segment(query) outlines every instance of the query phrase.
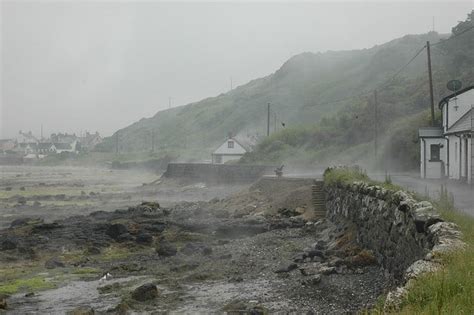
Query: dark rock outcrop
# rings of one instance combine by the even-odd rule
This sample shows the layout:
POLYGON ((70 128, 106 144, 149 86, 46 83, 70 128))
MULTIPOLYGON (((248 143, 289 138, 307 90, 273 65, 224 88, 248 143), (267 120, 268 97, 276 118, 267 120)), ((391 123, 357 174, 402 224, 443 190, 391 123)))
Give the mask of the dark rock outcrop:
POLYGON ((131 296, 134 300, 141 301, 146 301, 154 299, 158 297, 158 288, 152 283, 148 283, 141 286, 140 286, 133 291, 131 296))
POLYGON ((175 256, 177 253, 177 248, 173 244, 163 241, 159 243, 156 248, 156 252, 161 256, 166 257, 175 256))
POLYGON ((111 224, 105 233, 113 239, 116 240, 122 235, 129 232, 126 226, 122 224, 112 224, 112 226, 111 224))

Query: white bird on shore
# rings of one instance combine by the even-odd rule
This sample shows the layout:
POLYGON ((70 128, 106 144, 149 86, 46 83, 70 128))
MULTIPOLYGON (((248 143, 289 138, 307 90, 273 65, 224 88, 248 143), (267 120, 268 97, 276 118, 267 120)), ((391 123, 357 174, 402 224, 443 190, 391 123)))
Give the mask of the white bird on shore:
POLYGON ((104 273, 102 277, 101 277, 99 281, 101 282, 112 279, 112 275, 108 272, 107 272, 105 273, 104 273))

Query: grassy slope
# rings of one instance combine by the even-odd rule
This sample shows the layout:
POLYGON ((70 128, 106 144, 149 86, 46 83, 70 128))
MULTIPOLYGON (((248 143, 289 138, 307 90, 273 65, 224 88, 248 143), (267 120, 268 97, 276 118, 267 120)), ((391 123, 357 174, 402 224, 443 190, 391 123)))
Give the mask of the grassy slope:
MULTIPOLYGON (((428 40, 437 41, 441 38, 435 33, 421 35, 410 35, 373 48, 363 50, 319 53, 304 53, 291 58, 275 73, 266 77, 252 81, 227 93, 178 108, 162 111, 151 118, 144 119, 118 131, 121 145, 124 151, 137 151, 148 150, 151 145, 151 132, 155 129, 155 144, 157 148, 171 150, 185 156, 207 157, 214 147, 218 145, 229 131, 244 134, 248 133, 261 135, 265 134, 266 104, 270 101, 274 110, 289 127, 297 125, 314 125, 324 117, 328 117, 336 113, 341 109, 353 104, 353 101, 328 104, 323 103, 332 100, 350 96, 371 89, 390 76, 420 47, 428 40)), ((411 77, 423 69, 424 61, 418 59, 406 74, 411 77)), ((115 135, 105 140, 100 149, 107 151, 113 150, 115 145, 115 135)))
MULTIPOLYGON (((426 65, 421 65, 416 61, 426 63, 426 54, 422 53, 413 64, 406 68, 401 76, 392 81, 386 88, 378 89, 378 114, 376 119, 374 114, 375 110, 372 96, 352 100, 352 104, 343 108, 334 116, 310 127, 304 126, 290 127, 261 142, 256 151, 246 156, 243 162, 282 162, 289 163, 304 160, 308 163, 357 163, 361 165, 394 170, 402 169, 404 170, 418 168, 419 147, 417 133, 419 127, 430 125, 428 81, 426 74, 426 65), (378 138, 378 153, 375 157, 374 141, 376 133, 378 138), (377 134, 374 126, 377 120, 377 134)), ((436 102, 450 92, 445 88, 446 82, 454 78, 461 80, 465 87, 474 84, 474 31, 470 31, 441 44, 433 46, 432 53, 433 77, 436 102)), ((474 26, 474 13, 470 13, 467 19, 453 28, 454 35, 474 26)), ((386 62, 390 63, 390 54, 387 52, 386 62)), ((437 119, 439 124, 440 114, 436 107, 437 119)), ((390 47, 389 52, 395 48, 390 47)))

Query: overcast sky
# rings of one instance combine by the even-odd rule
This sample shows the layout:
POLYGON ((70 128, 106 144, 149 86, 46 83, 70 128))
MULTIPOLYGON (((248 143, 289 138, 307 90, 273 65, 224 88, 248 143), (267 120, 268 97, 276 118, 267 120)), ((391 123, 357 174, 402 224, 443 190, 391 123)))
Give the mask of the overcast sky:
POLYGON ((58 2, 44 1, 30 2, 1 0, 1 77, 0 138, 13 137, 21 130, 30 130, 39 135, 42 123, 45 135, 60 131, 80 133, 85 130, 98 131, 105 135, 168 107, 169 96, 174 107, 229 91, 231 77, 235 86, 274 72, 290 57, 301 52, 367 48, 407 34, 424 33, 432 29, 433 16, 435 21, 435 31, 448 34, 457 21, 465 20, 467 13, 474 8, 474 1, 418 2, 399 2, 275 3, 210 3, 110 2, 76 1, 58 2))

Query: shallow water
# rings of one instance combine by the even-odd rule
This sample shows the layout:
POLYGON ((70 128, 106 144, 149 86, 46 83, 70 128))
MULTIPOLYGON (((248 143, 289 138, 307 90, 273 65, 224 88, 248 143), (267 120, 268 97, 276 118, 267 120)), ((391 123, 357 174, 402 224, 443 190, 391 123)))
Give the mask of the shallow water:
POLYGON ((146 279, 148 277, 142 276, 132 276, 129 277, 104 281, 97 280, 89 281, 75 281, 71 282, 66 285, 59 288, 43 291, 36 293, 31 297, 27 297, 23 294, 14 295, 9 301, 9 314, 63 314, 79 306, 90 306, 96 311, 105 311, 116 306, 121 300, 120 296, 112 291, 112 293, 100 294, 97 288, 115 283, 122 283, 146 279))

